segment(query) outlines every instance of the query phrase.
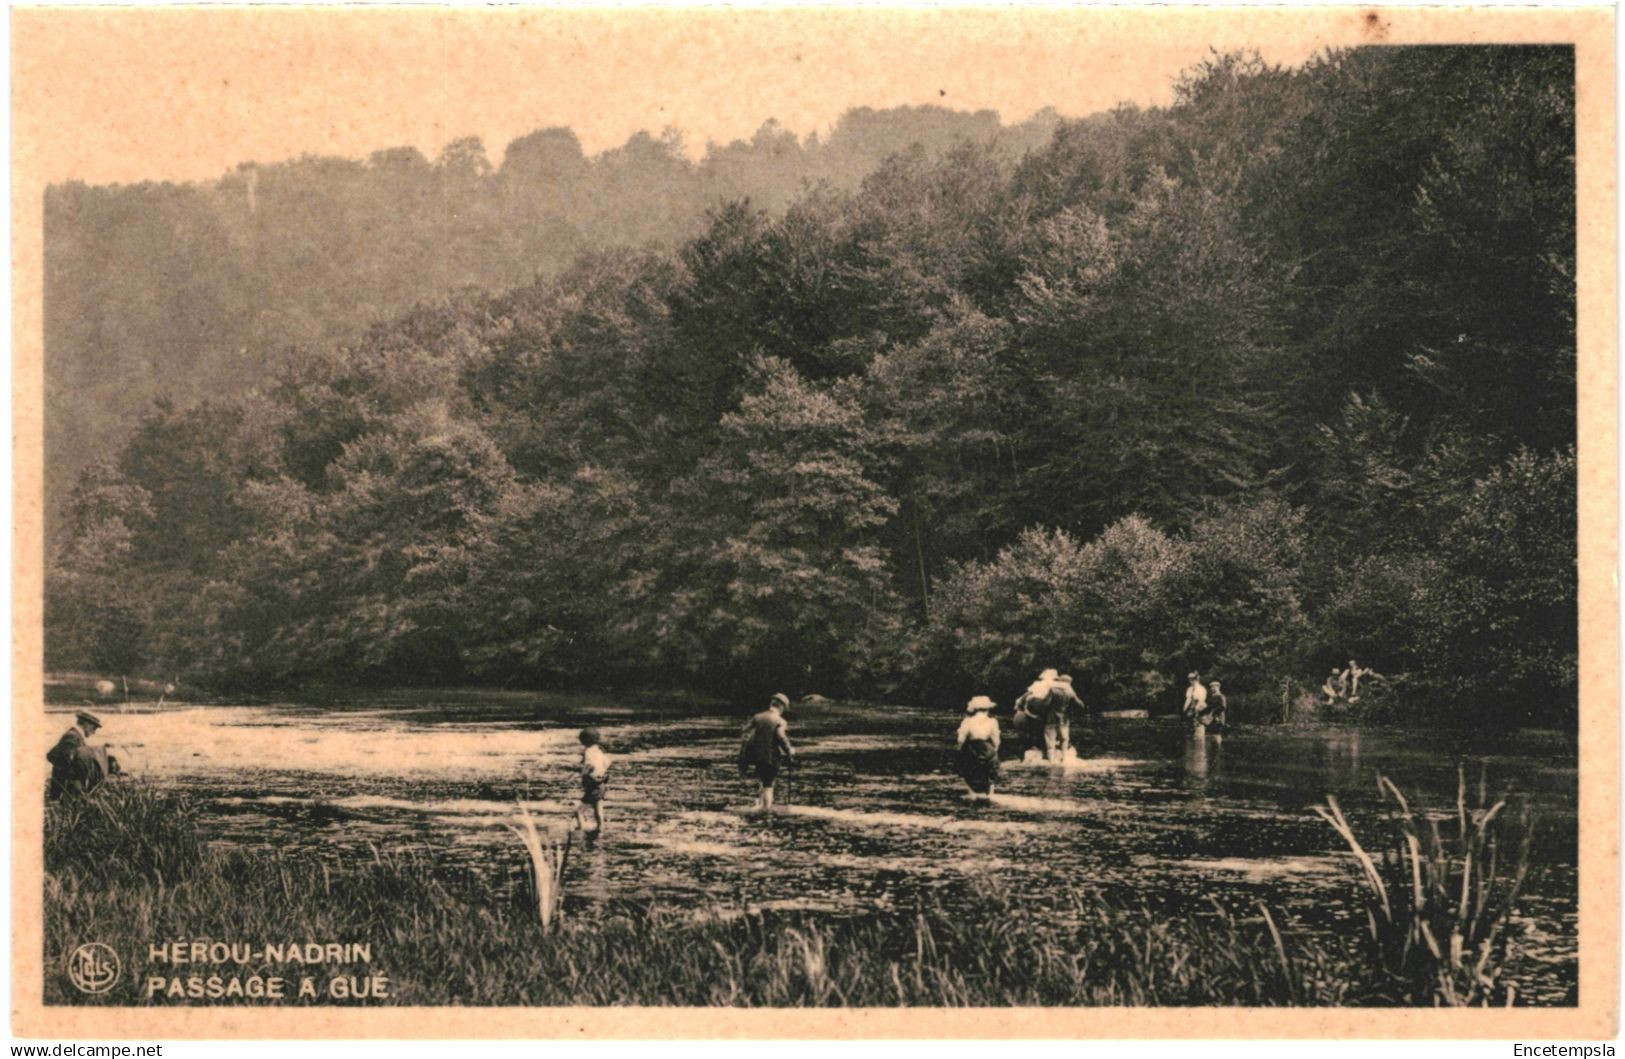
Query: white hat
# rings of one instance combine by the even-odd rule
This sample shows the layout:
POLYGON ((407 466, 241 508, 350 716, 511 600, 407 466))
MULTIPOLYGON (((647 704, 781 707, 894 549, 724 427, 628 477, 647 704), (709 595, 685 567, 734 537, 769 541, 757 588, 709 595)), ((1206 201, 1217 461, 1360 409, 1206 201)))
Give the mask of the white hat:
POLYGON ((972 713, 984 711, 990 711, 995 708, 995 704, 991 698, 985 695, 978 695, 970 700, 967 704, 965 713, 972 713))
POLYGON ((1045 681, 1052 682, 1056 680, 1058 675, 1058 670, 1051 668, 1047 668, 1042 671, 1039 676, 1039 681, 1045 681))

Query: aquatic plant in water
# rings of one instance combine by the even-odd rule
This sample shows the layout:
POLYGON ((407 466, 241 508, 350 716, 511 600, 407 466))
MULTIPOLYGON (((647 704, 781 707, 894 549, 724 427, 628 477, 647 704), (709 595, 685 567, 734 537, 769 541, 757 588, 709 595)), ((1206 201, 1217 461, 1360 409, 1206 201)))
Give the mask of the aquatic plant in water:
POLYGON ((1505 796, 1490 804, 1481 772, 1475 806, 1468 807, 1465 772, 1458 768, 1458 784, 1453 835, 1442 834, 1439 816, 1416 812, 1388 776, 1377 777, 1392 829, 1389 843, 1374 858, 1357 838, 1334 795, 1314 810, 1338 832, 1357 859, 1365 889, 1370 941, 1378 967, 1401 992, 1400 1003, 1475 1006, 1514 1002, 1516 987, 1501 978, 1511 953, 1510 925, 1529 867, 1531 821, 1527 805, 1521 809, 1517 835, 1508 834, 1505 796))
POLYGON ((544 838, 537 828, 533 818, 522 802, 517 804, 519 825, 509 824, 509 828, 519 839, 528 855, 540 922, 544 929, 550 929, 561 915, 563 894, 562 878, 567 865, 571 842, 569 833, 562 845, 556 844, 550 835, 544 838))

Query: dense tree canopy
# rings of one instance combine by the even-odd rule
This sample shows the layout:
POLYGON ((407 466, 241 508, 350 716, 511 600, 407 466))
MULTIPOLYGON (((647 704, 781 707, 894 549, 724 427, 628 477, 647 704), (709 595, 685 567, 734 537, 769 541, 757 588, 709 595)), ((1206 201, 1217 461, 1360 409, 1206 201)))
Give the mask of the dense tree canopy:
POLYGON ((1003 125, 992 112, 963 113, 930 106, 850 111, 826 134, 799 139, 769 119, 750 141, 711 145, 696 163, 677 136, 639 133, 620 147, 590 158, 569 128, 540 129, 509 143, 497 166, 480 139, 462 136, 446 144, 432 161, 414 147, 377 150, 365 161, 313 156, 282 162, 246 162, 213 183, 89 187, 74 182, 50 187, 44 201, 47 492, 53 522, 78 472, 126 440, 146 404, 166 395, 185 405, 206 397, 235 397, 267 379, 290 349, 321 349, 355 341, 371 325, 464 285, 496 290, 562 272, 583 252, 657 245, 670 248, 701 230, 707 209, 740 198, 778 215, 810 185, 854 189, 882 160, 908 144, 930 159, 968 140, 1005 159, 1045 142, 1059 119, 1047 110, 1018 125, 1003 125))
MULTIPOLYGON (((156 404, 114 458, 81 477, 55 546, 47 609, 50 664, 155 671, 244 688, 312 680, 661 681, 739 690, 1009 695, 1044 665, 1066 666, 1095 705, 1172 707, 1187 669, 1214 674, 1241 701, 1271 702, 1354 653, 1417 712, 1548 723, 1572 720, 1576 679, 1573 53, 1560 47, 1429 47, 1342 51, 1286 71, 1245 56, 1217 56, 1183 77, 1175 105, 1062 123, 1023 156, 973 138, 942 154, 898 146, 866 179, 764 203, 725 203, 681 246, 582 253, 570 267, 498 293, 467 290, 291 359, 254 391, 193 406, 156 404)), ((364 178, 397 180, 421 199, 420 253, 447 284, 493 275, 432 227, 473 187, 503 189, 471 217, 500 257, 549 226, 528 198, 544 187, 565 218, 587 217, 613 186, 654 203, 670 147, 650 138, 588 165, 571 135, 553 130, 515 142, 494 170, 478 142, 455 142, 433 165, 414 152, 373 157, 364 178)), ((708 160, 728 181, 784 163, 785 133, 773 128, 708 160)), ((331 267, 351 250, 338 239, 304 249, 331 267)))

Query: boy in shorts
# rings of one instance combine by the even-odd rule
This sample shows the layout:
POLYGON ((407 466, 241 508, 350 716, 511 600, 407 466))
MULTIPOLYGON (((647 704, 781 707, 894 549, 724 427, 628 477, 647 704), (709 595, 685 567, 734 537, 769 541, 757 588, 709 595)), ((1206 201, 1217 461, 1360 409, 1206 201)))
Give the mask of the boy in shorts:
POLYGON ((596 728, 588 727, 581 731, 579 738, 582 745, 581 774, 582 795, 575 813, 576 827, 583 830, 588 847, 595 845, 603 831, 605 822, 603 799, 611 761, 600 745, 600 734, 596 728), (585 816, 590 809, 595 827, 590 831, 585 828, 585 816))

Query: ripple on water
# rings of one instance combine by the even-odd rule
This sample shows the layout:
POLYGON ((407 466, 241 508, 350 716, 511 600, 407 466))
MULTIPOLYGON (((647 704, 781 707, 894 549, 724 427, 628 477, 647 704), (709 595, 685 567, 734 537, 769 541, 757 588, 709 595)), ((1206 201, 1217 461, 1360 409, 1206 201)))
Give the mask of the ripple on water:
POLYGON ((1313 876, 1335 875, 1340 878, 1352 878, 1349 871, 1354 865, 1352 854, 1344 855, 1311 855, 1251 858, 1231 857, 1194 857, 1177 860, 1149 856, 1135 857, 1134 864, 1166 874, 1189 873, 1231 875, 1258 882, 1275 881, 1313 876))
POLYGON ((884 829, 907 828, 946 832, 977 832, 998 834, 1040 829, 1040 824, 999 819, 982 819, 945 815, 931 815, 897 811, 848 809, 809 805, 792 805, 776 809, 776 813, 787 816, 820 820, 866 829, 884 829))

